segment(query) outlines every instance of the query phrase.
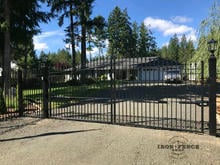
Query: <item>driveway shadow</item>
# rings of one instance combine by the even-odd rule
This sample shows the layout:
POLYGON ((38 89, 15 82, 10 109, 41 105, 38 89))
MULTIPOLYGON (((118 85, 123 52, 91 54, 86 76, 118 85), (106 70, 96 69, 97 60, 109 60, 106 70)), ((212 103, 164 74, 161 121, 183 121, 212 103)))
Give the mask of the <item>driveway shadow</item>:
POLYGON ((5 133, 13 131, 17 129, 20 129, 27 126, 32 125, 37 125, 35 124, 43 119, 36 118, 38 119, 33 119, 30 121, 24 121, 20 123, 19 121, 13 120, 15 122, 9 121, 11 122, 8 122, 2 126, 0 126, 0 135, 4 134, 5 133))
POLYGON ((36 135, 28 136, 13 138, 4 139, 0 139, 0 142, 14 141, 19 140, 30 139, 42 137, 47 136, 63 135, 70 134, 79 133, 93 131, 97 131, 102 129, 90 129, 88 130, 82 130, 72 131, 56 132, 52 132, 44 133, 36 135))

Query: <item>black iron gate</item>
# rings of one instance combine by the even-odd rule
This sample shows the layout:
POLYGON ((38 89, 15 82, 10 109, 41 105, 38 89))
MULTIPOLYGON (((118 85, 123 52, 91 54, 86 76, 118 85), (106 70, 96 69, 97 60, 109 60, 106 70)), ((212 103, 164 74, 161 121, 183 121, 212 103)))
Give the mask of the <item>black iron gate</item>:
POLYGON ((58 118, 97 122, 111 123, 123 125, 129 125, 133 126, 180 130, 195 131, 203 132, 207 126, 208 118, 208 99, 207 88, 204 81, 203 63, 194 63, 187 65, 182 65, 171 60, 167 60, 156 57, 150 57, 146 58, 104 58, 88 62, 85 67, 78 66, 73 74, 72 69, 63 71, 49 72, 49 116, 53 118, 58 118))
POLYGON ((16 72, 14 78, 18 77, 8 95, 4 96, 6 101, 6 112, 0 111, 0 120, 21 116, 46 117, 79 120, 84 121, 99 122, 142 127, 150 127, 154 128, 204 132, 204 130, 209 130, 210 135, 216 135, 216 130, 219 134, 220 126, 219 100, 215 93, 219 94, 219 82, 216 83, 216 71, 215 66, 216 60, 208 60, 214 63, 209 65, 209 73, 204 72, 204 62, 185 64, 181 64, 174 61, 156 57, 124 58, 115 58, 112 56, 108 56, 89 61, 83 66, 78 65, 73 70, 72 68, 60 70, 56 68, 47 68, 47 65, 39 70, 31 70, 23 71, 23 77, 20 71, 16 72))
POLYGON ((79 65, 74 74, 71 69, 60 72, 51 72, 49 75, 49 87, 50 85, 49 96, 50 108, 51 117, 56 118, 61 118, 78 120, 98 122, 108 123, 112 123, 112 108, 113 104, 112 97, 112 82, 109 77, 110 67, 112 67, 107 63, 111 61, 108 59, 103 59, 101 64, 99 61, 92 61, 87 64, 85 68, 81 68, 79 65), (104 63, 108 65, 108 69, 97 69, 98 65, 105 65, 104 63), (82 78, 83 73, 87 73, 86 74, 82 78))
POLYGON ((133 80, 126 80, 118 78, 119 83, 115 85, 115 103, 114 105, 116 113, 115 115, 116 119, 115 123, 129 125, 167 129, 195 131, 204 131, 204 121, 208 121, 207 109, 205 112, 203 107, 207 106, 207 97, 205 97, 206 89, 204 83, 204 78, 202 70, 203 66, 203 62, 199 64, 195 63, 189 65, 182 65, 172 61, 159 58, 138 58, 136 59, 126 59, 116 60, 116 64, 115 68, 118 73, 125 68, 125 70, 130 69, 131 63, 137 70, 137 78, 133 80))

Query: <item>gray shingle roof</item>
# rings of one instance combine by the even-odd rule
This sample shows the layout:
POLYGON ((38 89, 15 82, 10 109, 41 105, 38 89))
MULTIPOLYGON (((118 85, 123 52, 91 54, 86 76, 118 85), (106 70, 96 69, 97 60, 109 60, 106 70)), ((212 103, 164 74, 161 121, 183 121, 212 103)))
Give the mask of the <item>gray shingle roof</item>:
MULTIPOLYGON (((115 67, 116 70, 121 70, 132 69, 143 67, 163 66, 181 65, 181 64, 174 61, 158 57, 147 57, 129 58, 117 58, 114 60, 109 58, 101 59, 99 59, 86 63, 86 68, 84 69, 95 70, 110 70, 111 68, 111 63, 112 65, 112 69, 114 65, 115 67)), ((82 65, 78 65, 76 68, 80 69, 82 65)))

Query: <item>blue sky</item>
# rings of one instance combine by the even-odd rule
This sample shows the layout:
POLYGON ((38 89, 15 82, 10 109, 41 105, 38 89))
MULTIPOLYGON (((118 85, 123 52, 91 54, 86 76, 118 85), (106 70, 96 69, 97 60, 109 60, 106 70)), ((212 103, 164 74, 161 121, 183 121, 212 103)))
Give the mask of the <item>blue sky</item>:
MULTIPOLYGON (((208 16, 209 10, 212 5, 214 0, 95 0, 94 4, 93 13, 92 17, 100 15, 104 16, 107 20, 110 12, 117 6, 123 9, 127 8, 128 14, 130 17, 132 22, 136 21, 139 25, 143 22, 149 27, 155 36, 158 47, 161 47, 169 42, 170 37, 172 37, 175 33, 179 36, 185 34, 189 40, 189 38, 196 42, 197 38, 197 33, 199 26, 200 22, 208 16)), ((35 50, 39 53, 40 51, 51 52, 55 52, 59 49, 65 48, 67 45, 63 41, 65 34, 63 30, 65 26, 60 28, 57 24, 57 19, 53 19, 49 24, 41 24, 42 33, 34 37, 35 50)), ((92 53, 95 55, 99 52, 95 47, 92 53)), ((66 24, 69 23, 67 19, 66 24)))

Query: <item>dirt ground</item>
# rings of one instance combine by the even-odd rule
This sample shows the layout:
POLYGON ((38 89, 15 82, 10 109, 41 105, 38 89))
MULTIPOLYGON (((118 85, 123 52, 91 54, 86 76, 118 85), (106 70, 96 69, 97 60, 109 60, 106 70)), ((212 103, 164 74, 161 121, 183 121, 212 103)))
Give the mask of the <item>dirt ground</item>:
POLYGON ((97 123, 79 122, 67 120, 41 119, 29 117, 0 122, 0 165, 75 165, 126 165, 153 164, 157 165, 170 164, 196 164, 203 165, 220 164, 220 138, 215 137, 204 134, 200 134, 162 130, 140 128, 101 124, 97 123))

